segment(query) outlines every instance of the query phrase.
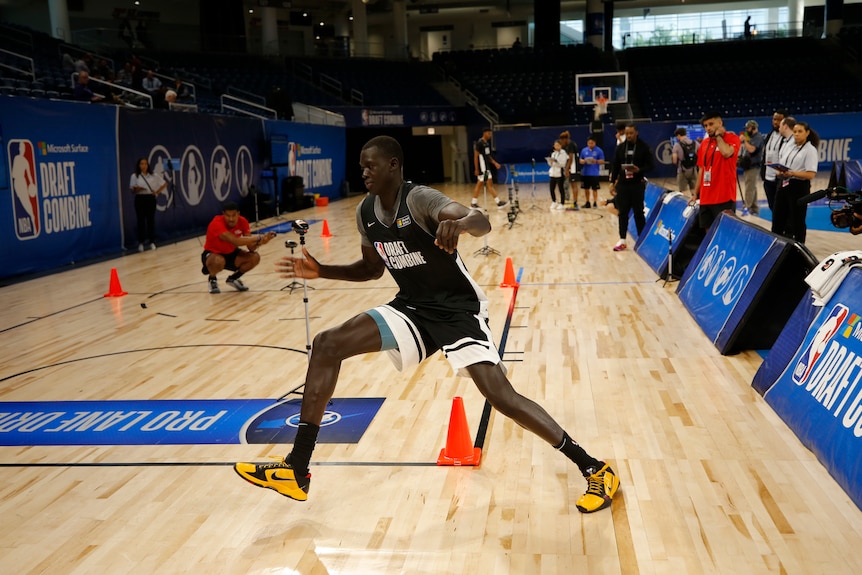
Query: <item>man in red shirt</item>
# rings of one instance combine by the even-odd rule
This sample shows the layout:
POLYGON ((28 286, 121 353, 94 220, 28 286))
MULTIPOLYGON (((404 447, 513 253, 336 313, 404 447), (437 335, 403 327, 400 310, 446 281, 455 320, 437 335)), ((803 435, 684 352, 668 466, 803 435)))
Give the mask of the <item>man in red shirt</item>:
POLYGON ((268 232, 262 235, 251 235, 248 220, 239 214, 238 205, 233 202, 224 203, 222 214, 215 216, 208 226, 204 248, 201 259, 203 265, 201 273, 208 274, 209 291, 213 294, 220 293, 216 275, 225 268, 235 272, 227 278, 226 283, 239 291, 247 291, 248 287, 244 285, 240 278, 243 274, 257 266, 261 259, 256 250, 260 246, 267 243, 276 236, 275 232, 268 232))
POLYGON ((708 136, 699 145, 697 166, 700 171, 694 195, 695 199, 700 199, 699 224, 705 230, 709 228, 721 212, 728 210, 735 213, 737 190, 737 170, 736 161, 740 146, 740 140, 737 134, 724 128, 720 111, 708 111, 702 117, 701 122, 708 136))

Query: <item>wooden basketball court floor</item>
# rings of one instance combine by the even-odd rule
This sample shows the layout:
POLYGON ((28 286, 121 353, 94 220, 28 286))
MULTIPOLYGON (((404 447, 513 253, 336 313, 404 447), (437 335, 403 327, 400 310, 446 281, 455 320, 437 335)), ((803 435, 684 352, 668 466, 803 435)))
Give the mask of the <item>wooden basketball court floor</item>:
MULTIPOLYGON (((551 213, 545 184, 520 187, 521 214, 510 229, 504 211, 489 210, 494 228, 486 243, 501 255, 474 255, 485 240, 463 236, 460 253, 491 300, 491 323, 515 388, 541 403, 591 453, 610 462, 623 483, 611 509, 584 516, 574 506, 586 486, 576 467, 545 443, 492 411, 479 468, 436 467, 436 458, 445 444, 453 396, 463 397, 471 434, 478 432, 484 401, 469 380, 455 376, 439 353, 416 369, 398 374, 383 353, 346 360, 335 397, 386 397, 379 411, 357 444, 320 444, 314 454, 309 502, 299 503, 241 481, 230 464, 286 454, 290 445, 0 446, 0 573, 447 574, 682 574, 857 574, 862 572, 862 513, 749 384, 762 359, 754 350, 722 357, 683 308, 672 284, 664 285, 632 249, 615 254, 616 222, 603 208, 551 213), (507 256, 512 259, 521 288, 500 288, 507 256)), ((303 382, 306 340, 302 289, 291 292, 273 270, 273 260, 287 253, 284 234, 262 249, 263 263, 244 278, 251 291, 238 294, 223 284, 222 294, 209 295, 199 265, 202 237, 2 287, 0 401, 276 399, 303 382), (104 299, 113 266, 127 296, 104 299)), ((319 280, 308 281, 312 334, 390 299, 396 291, 389 275, 375 282, 356 284, 319 280)), ((289 215, 315 221, 307 237, 309 251, 324 262, 348 262, 360 256, 354 214, 358 196, 289 215), (325 219, 334 237, 319 237, 325 219)), ((812 232, 809 246, 818 258, 858 242, 847 232, 812 232)), ((446 185, 439 188, 466 204, 469 185, 446 185)))

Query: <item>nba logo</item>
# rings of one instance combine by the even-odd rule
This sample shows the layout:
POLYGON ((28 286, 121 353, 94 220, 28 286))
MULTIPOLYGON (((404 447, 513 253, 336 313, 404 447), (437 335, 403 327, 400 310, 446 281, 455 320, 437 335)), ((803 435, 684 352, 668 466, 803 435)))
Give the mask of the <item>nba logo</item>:
POLYGON ((13 223, 16 234, 19 240, 33 239, 40 235, 40 218, 33 143, 27 140, 10 140, 7 149, 10 166, 13 223))
POLYGON ((840 304, 836 304, 816 333, 793 370, 792 379, 797 385, 802 385, 811 373, 817 361, 825 349, 827 345, 846 319, 849 313, 848 308, 840 304))

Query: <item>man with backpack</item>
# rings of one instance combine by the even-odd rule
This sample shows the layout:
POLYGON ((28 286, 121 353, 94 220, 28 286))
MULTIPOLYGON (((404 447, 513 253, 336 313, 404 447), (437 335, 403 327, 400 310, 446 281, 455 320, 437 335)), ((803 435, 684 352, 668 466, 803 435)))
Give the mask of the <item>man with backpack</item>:
POLYGON ((672 149, 672 161, 677 167, 677 185, 680 192, 685 192, 688 190, 694 191, 696 183, 697 143, 693 141, 688 137, 686 128, 682 127, 678 127, 673 134, 678 139, 672 149))

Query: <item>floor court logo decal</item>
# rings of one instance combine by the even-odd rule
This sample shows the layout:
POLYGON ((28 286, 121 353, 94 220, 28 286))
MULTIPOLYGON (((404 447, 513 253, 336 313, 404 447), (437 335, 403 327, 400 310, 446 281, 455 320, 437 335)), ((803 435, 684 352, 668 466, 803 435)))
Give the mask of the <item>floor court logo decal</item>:
MULTIPOLYGON (((0 446, 81 445, 244 444, 292 443, 295 436, 300 404, 299 398, 281 402, 270 399, 250 399, 246 400, 156 400, 122 401, 14 402, 0 402, 0 446)), ((358 443, 385 398, 333 398, 322 421, 318 443, 358 443)))

